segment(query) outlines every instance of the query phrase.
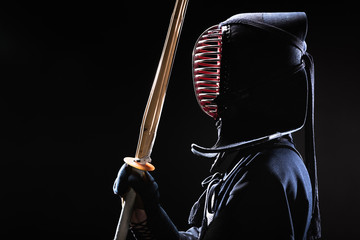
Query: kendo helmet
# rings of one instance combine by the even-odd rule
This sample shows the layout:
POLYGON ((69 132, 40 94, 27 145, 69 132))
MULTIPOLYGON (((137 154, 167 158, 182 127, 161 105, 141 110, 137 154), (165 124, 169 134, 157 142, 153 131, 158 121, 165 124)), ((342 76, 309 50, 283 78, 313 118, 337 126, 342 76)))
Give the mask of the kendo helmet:
POLYGON ((286 12, 284 13, 244 13, 235 15, 223 22, 208 29, 198 38, 193 51, 193 79, 196 98, 202 110, 216 120, 221 120, 229 126, 233 132, 241 123, 249 125, 252 131, 241 139, 246 142, 270 136, 275 137, 282 134, 287 134, 301 129, 305 122, 308 106, 308 90, 310 82, 309 64, 306 60, 307 56, 305 39, 307 34, 307 15, 302 12, 286 12), (234 114, 233 108, 237 108, 234 114))

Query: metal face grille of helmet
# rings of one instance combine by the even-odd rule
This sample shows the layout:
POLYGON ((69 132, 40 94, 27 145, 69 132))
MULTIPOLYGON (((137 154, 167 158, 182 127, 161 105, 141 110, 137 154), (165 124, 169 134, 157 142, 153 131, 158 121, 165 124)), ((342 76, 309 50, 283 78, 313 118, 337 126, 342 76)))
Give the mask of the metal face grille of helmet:
POLYGON ((208 115, 216 119, 217 117, 217 106, 214 100, 219 94, 220 82, 220 73, 222 41, 222 28, 219 28, 219 24, 209 28, 200 35, 194 47, 193 54, 193 78, 195 94, 198 102, 202 110, 208 115))

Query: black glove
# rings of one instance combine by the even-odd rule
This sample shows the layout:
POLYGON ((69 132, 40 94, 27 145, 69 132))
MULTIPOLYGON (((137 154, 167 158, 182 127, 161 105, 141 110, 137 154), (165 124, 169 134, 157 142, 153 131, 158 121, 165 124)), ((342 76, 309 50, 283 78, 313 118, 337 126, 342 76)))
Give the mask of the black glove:
POLYGON ((179 235, 178 231, 175 226, 169 218, 165 211, 161 208, 159 201, 159 194, 158 185, 153 178, 147 171, 139 173, 130 166, 126 164, 124 164, 119 171, 116 179, 114 183, 113 190, 115 194, 122 196, 126 194, 130 187, 134 189, 134 190, 142 200, 143 206, 147 216, 147 227, 155 238, 161 240, 161 239, 172 240, 172 239, 177 240, 179 239, 179 235))

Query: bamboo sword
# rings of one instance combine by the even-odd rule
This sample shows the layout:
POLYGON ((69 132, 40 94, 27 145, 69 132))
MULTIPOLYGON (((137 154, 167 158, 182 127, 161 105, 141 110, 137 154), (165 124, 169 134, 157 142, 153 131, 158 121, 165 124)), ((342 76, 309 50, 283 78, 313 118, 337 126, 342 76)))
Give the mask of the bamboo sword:
MULTIPOLYGON (((151 163, 151 158, 150 157, 154 143, 163 105, 172 67, 179 38, 183 23, 188 2, 188 0, 176 0, 175 6, 172 14, 163 49, 151 90, 144 113, 140 129, 140 132, 135 157, 128 157, 124 158, 125 162, 136 169, 136 171, 152 171, 156 168, 151 163)), ((136 194, 131 188, 123 200, 122 209, 114 240, 126 240, 128 229, 136 194)))

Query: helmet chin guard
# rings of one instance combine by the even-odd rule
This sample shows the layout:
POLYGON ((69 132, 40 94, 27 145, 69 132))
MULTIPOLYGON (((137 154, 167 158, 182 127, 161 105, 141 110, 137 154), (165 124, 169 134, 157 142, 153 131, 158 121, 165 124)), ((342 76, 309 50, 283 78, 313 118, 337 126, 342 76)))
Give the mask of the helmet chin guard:
POLYGON ((198 102, 202 110, 208 115, 216 119, 218 118, 217 109, 217 105, 213 100, 219 95, 220 81, 220 73, 222 42, 222 28, 219 28, 219 24, 209 28, 201 34, 196 43, 193 50, 193 79, 195 94, 198 102))

